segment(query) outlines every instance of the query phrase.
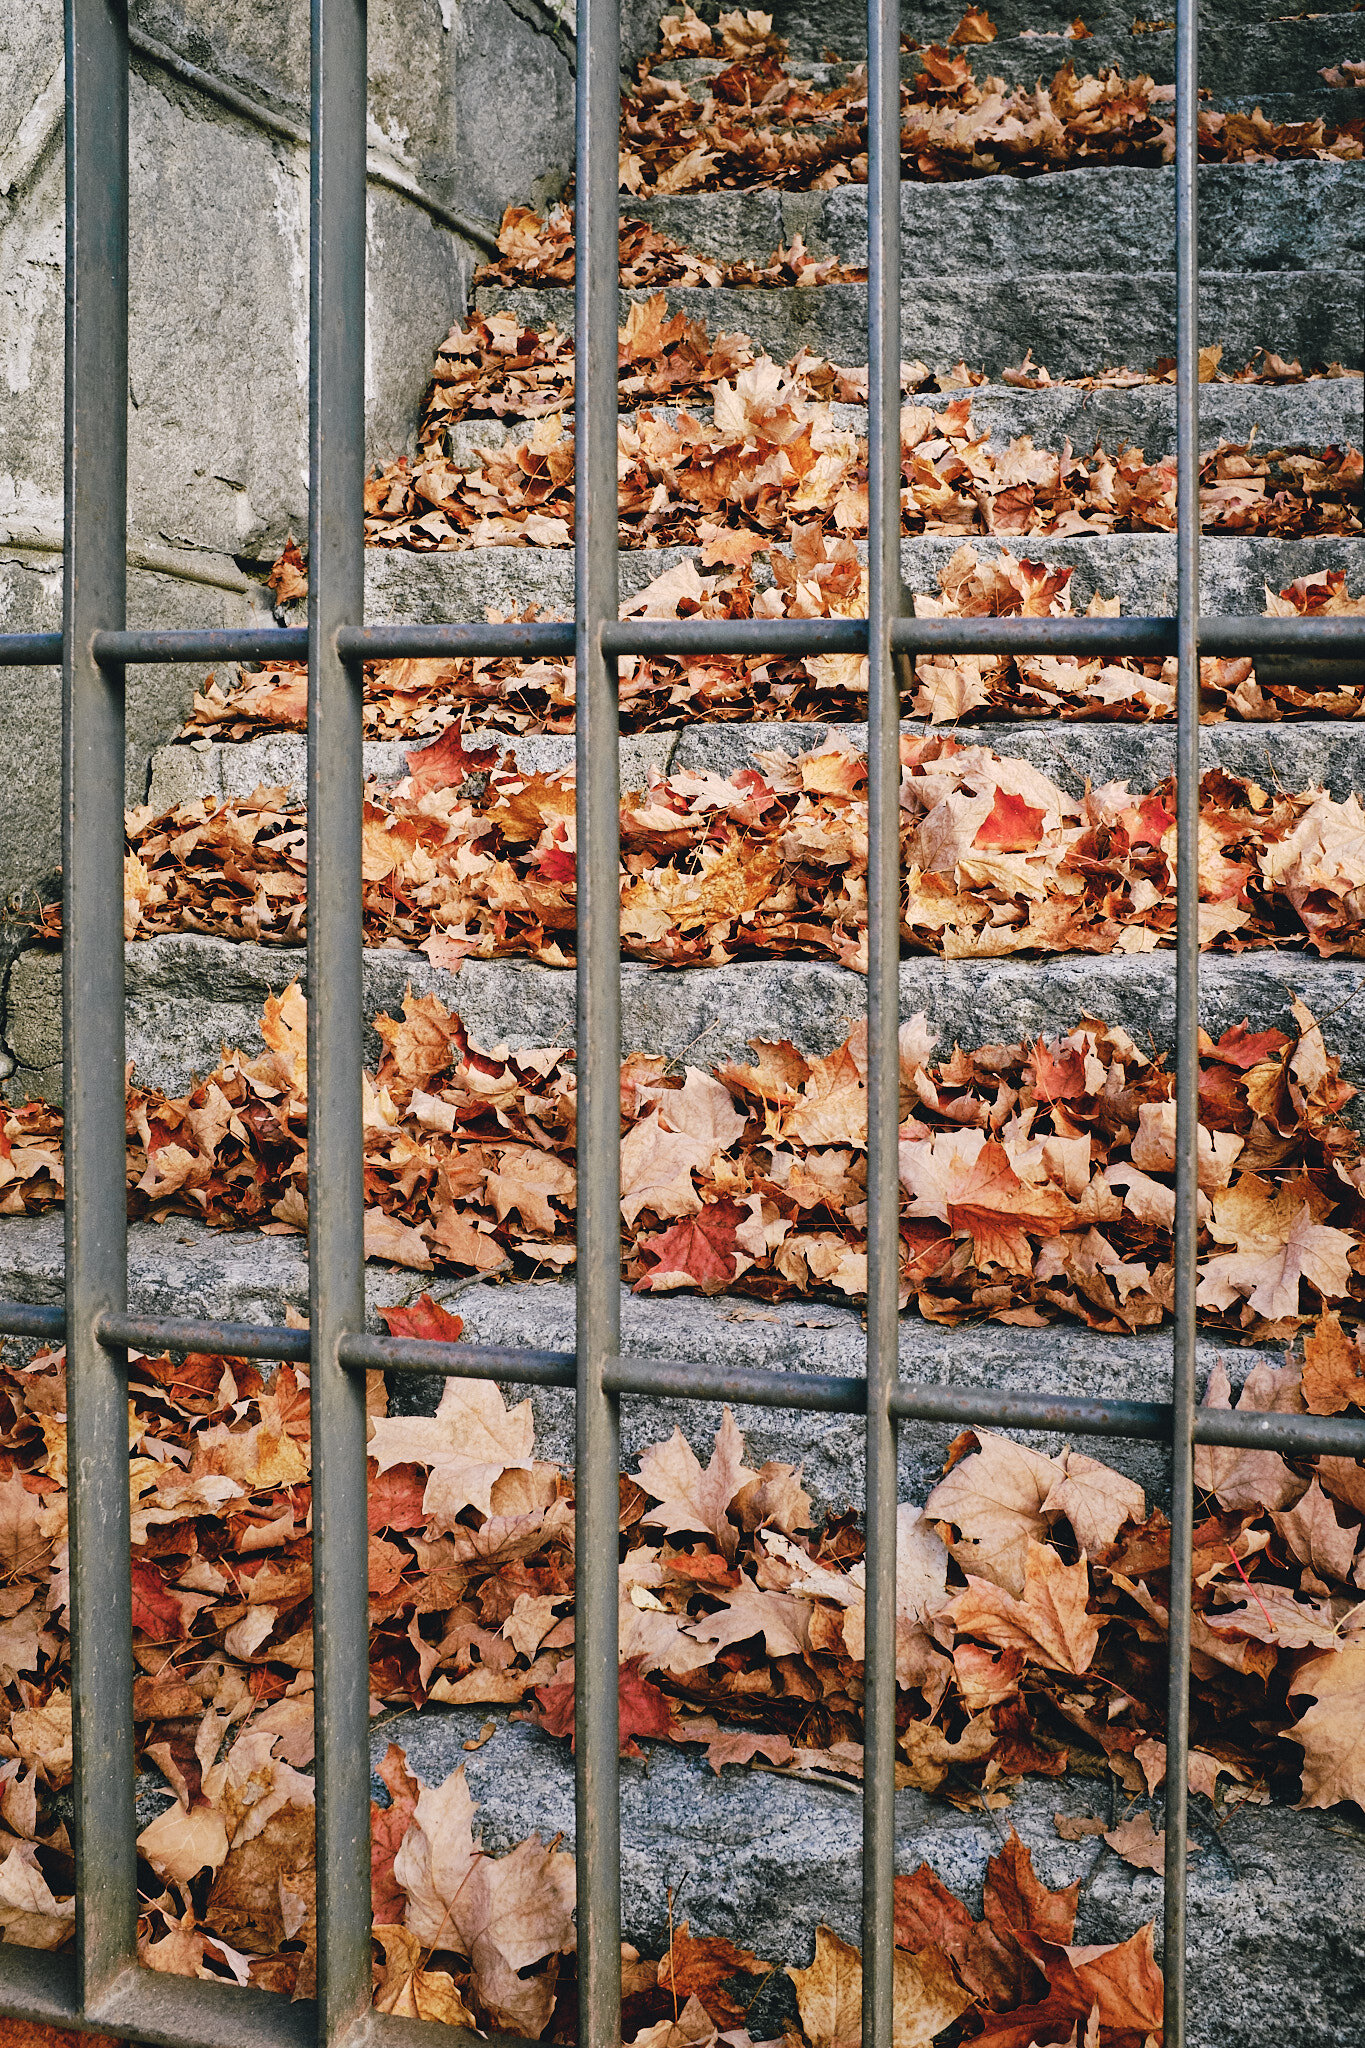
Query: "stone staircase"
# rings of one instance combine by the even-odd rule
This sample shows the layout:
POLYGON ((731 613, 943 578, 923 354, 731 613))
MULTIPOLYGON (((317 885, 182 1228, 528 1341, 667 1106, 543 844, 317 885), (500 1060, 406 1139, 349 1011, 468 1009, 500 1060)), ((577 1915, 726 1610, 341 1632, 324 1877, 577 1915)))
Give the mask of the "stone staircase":
MULTIPOLYGON (((945 371, 962 358, 990 373, 971 401, 998 444, 1026 432, 1041 446, 1131 441, 1155 458, 1175 445, 1172 388, 1018 391, 996 380, 1028 350, 1058 378, 1173 354, 1173 173, 1120 168, 903 188, 903 354, 945 371)), ((1192 2043, 1208 2048, 1338 2048, 1357 2042, 1365 1987, 1365 1825, 1353 1808, 1312 1814, 1243 1806, 1222 1823, 1197 1800, 1191 1887, 1192 2043)), ((848 1792, 732 1770, 717 1779, 693 1756, 659 1747, 646 1765, 623 1765, 624 1933, 649 1953, 663 1936, 666 1886, 683 1880, 694 1930, 726 1934, 773 1958, 806 1962, 818 1919, 857 1939, 859 1808, 848 1792)), ((1258 348, 1359 372, 1365 341, 1365 163, 1301 162, 1211 167, 1201 174, 1201 338, 1238 366, 1258 348)), ((1065 1029, 1086 1009, 1164 1047, 1174 1042, 1174 961, 1156 956, 902 964, 902 1014, 923 1009, 947 1048, 1065 1029)), ((792 960, 672 973, 623 970, 624 1048, 718 1060, 757 1036, 790 1036, 811 1052, 836 1044, 865 1008, 860 980, 827 962, 792 960)), ((178 1090, 215 1063, 221 1041, 255 1048, 261 999, 304 973, 302 954, 182 935, 127 947, 129 1053, 143 1082, 178 1090)), ((1160 1912, 1158 1880, 1123 1864, 1101 1844, 1059 1840, 1051 1813, 1093 1811, 1111 1790, 1073 1779, 1024 1785, 1008 1813, 962 1813, 910 1791, 899 1796, 899 1869, 925 1858, 968 1899, 1007 1824, 1018 1826, 1049 1884, 1083 1878, 1078 1939, 1117 1940, 1160 1912)), ((900 1341, 906 1377, 1159 1398, 1170 1360, 1166 1335, 1120 1340, 1072 1328, 944 1330, 907 1318, 900 1341)), ((1275 120, 1354 111, 1317 73, 1365 51, 1360 12, 1277 20, 1267 0, 1230 0, 1206 13, 1202 77, 1218 107, 1262 107, 1275 120)), ((276 1321, 308 1301, 300 1239, 214 1236, 179 1220, 132 1230, 130 1299, 143 1310, 276 1321)), ((854 1308, 780 1304, 765 1320, 732 1320, 726 1300, 625 1298, 622 1333, 632 1351, 810 1371, 860 1371, 862 1326, 854 1308)), ((495 548, 427 557, 372 549, 366 571, 369 620, 477 618, 489 607, 572 611, 571 552, 495 548)), ((711 255, 763 259, 798 231, 816 253, 866 260, 865 191, 851 185, 829 193, 725 192, 630 203, 628 209, 711 255)), ((396 1009, 406 987, 435 990, 483 1043, 571 1043, 573 977, 516 960, 468 964, 455 976, 403 952, 367 955, 366 1010, 396 1009)), ((1348 1080, 1365 1081, 1365 971, 1358 965, 1254 952, 1204 958, 1205 1026, 1283 1024, 1293 989, 1323 1018, 1348 1080)), ((866 360, 864 287, 668 291, 669 304, 717 329, 743 330, 781 361, 803 345, 842 364, 866 360)), ((1170 31, 1134 34, 1130 8, 1087 9, 1091 40, 1039 39, 1072 18, 1059 7, 1013 0, 992 10, 1001 34, 976 66, 1027 81, 1066 59, 1171 77, 1170 31)), ((574 1828, 568 1751, 525 1727, 505 1726, 468 1764, 489 1845, 574 1828)), ((1365 436, 1358 376, 1277 387, 1214 384, 1203 391, 1203 438, 1321 446, 1365 436)), ((1321 722, 1208 728, 1205 760, 1298 789, 1322 780, 1339 798, 1365 787, 1365 734, 1321 722)), ((1034 723, 958 735, 1026 756, 1071 787, 1119 775, 1145 789, 1171 770, 1171 729, 1034 723)), ((1263 589, 1330 567, 1365 589, 1365 542, 1213 538, 1203 543, 1203 601, 1210 612, 1260 611, 1263 589)), ((284 733, 241 743, 160 744, 144 756, 151 802, 303 783, 303 741, 284 733)), ((3 1000, 10 1097, 60 1095, 60 960, 30 947, 12 958, 3 1000)), ((1174 539, 1142 534, 1027 544, 1027 553, 1074 564, 1077 609, 1097 590, 1133 613, 1174 609, 1174 539)), ((856 1420, 748 1411, 739 1417, 758 1456, 800 1459, 817 1506, 858 1503, 862 1453, 856 1420)), ((641 782, 649 765, 733 772, 758 747, 801 750, 830 727, 695 725, 622 742, 622 784, 641 782)), ((572 1342, 572 1289, 546 1282, 471 1288, 459 1301, 472 1340, 557 1346, 572 1342)), ((774 22, 805 69, 857 58, 865 40, 857 0, 797 0, 774 22)), ((0 1226, 0 1294, 58 1299, 63 1265, 59 1215, 0 1226)), ((376 1732, 376 1757, 396 1737, 428 1781, 453 1769, 487 1711, 434 1711, 376 1732)), ((699 1446, 719 1419, 707 1405, 623 1403, 626 1461, 679 1422, 699 1446)), ((571 329, 571 291, 484 288, 477 307, 571 329)), ((949 1431, 906 1426, 901 1447, 902 1497, 920 1501, 939 1470, 949 1431)), ((572 1463, 572 1397, 536 1392, 539 1454, 572 1463)), ((956 542, 933 536, 901 544, 906 587, 931 591, 956 542)), ((1094 1447, 1161 1498, 1161 1458, 1153 1446, 1094 1447)), ((903 11, 905 33, 921 43, 947 39, 960 10, 937 3, 903 11)), ((622 589, 630 595, 679 557, 669 550, 622 557, 622 589)), ((548 736, 515 743, 525 766, 566 765, 573 742, 548 736)), ((371 1302, 404 1299, 414 1276, 371 1268, 371 1302)), ((403 772, 400 747, 370 745, 366 769, 382 778, 403 772)), ((429 1409, 440 1388, 420 1381, 401 1388, 395 1404, 429 1409)))

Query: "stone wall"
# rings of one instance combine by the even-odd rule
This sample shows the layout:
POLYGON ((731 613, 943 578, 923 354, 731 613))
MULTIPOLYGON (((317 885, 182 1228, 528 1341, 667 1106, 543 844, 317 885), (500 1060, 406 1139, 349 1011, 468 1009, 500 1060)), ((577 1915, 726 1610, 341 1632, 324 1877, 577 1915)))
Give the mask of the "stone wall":
MULTIPOLYGON (((242 624, 267 609, 260 579, 286 535, 307 530, 308 183, 309 26, 307 0, 141 0, 132 8, 129 453, 130 623, 151 626, 242 624)), ((370 8, 368 413, 371 456, 386 460, 411 442, 435 347, 464 306, 481 247, 450 218, 491 230, 509 201, 541 202, 561 188, 573 159, 573 44, 549 0, 373 0, 370 8)), ((52 629, 61 623, 64 184, 62 10, 58 0, 0 9, 0 631, 52 629)), ((17 914, 54 889, 59 856, 60 686, 56 670, 0 671, 0 892, 12 951, 17 914)), ((200 675, 189 668, 129 674, 127 783, 130 800, 144 796, 151 749, 176 731, 200 675)))

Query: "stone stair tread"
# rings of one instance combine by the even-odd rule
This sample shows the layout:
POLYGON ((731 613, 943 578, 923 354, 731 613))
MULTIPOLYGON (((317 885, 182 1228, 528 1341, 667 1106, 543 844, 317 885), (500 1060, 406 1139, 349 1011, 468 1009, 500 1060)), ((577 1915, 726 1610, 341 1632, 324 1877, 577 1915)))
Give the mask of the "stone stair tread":
MULTIPOLYGON (((902 182, 900 204, 904 266, 916 275, 1043 269, 1047 251, 1064 251, 1074 268, 1088 270, 1170 269, 1174 262, 1174 170, 1168 167, 1095 165, 1026 178, 997 174, 970 181, 902 182)), ((1365 162, 1304 160, 1260 164, 1204 165, 1198 170, 1201 264, 1208 271, 1351 269, 1365 241, 1361 210, 1365 162)), ((846 184, 826 192, 793 192, 762 188, 643 197, 622 194, 622 213, 647 220, 703 253, 727 259, 765 260, 797 230, 816 253, 832 251, 848 262, 866 262, 866 185, 846 184)), ((830 288, 821 286, 805 295, 820 299, 830 288)))
MULTIPOLYGON (((900 1370, 906 1382, 1158 1401, 1169 1396, 1170 1327, 1119 1338, 1064 1321, 1034 1330, 990 1323, 945 1328, 911 1313, 899 1318, 900 1370)), ((861 1307, 811 1297, 767 1305, 737 1296, 638 1296, 621 1287, 622 1346, 628 1353, 668 1360, 703 1360, 737 1374, 749 1369, 859 1376, 865 1369, 866 1337, 861 1307)), ((129 1226, 129 1302, 134 1312, 280 1325, 288 1308, 308 1312, 307 1250, 304 1237, 215 1231, 176 1215, 163 1225, 137 1221, 129 1226)), ((427 1288, 461 1315, 469 1343, 565 1352, 574 1348, 575 1293, 571 1280, 499 1281, 452 1287, 450 1275, 418 1273, 370 1261, 365 1272, 369 1324, 379 1330, 378 1307, 408 1301, 427 1288)), ((861 1419, 856 1416, 740 1405, 738 1416, 753 1457, 802 1463, 804 1483, 820 1509, 862 1505, 861 1419)), ((9 1300, 59 1302, 65 1257, 61 1211, 0 1219, 0 1295, 9 1300)), ((720 1403, 627 1397, 622 1406, 622 1458, 629 1463, 678 1424, 699 1443, 720 1421, 720 1403)), ((921 1501, 939 1477, 954 1425, 915 1423, 902 1429, 899 1462, 903 1497, 921 1501)), ((574 1395, 566 1388, 529 1389, 536 1420, 536 1454, 572 1468, 574 1395)), ((1163 1500, 1167 1490, 1162 1446, 1117 1438, 1098 1453, 1163 1500)), ((1199 1338, 1200 1385, 1221 1357, 1238 1383, 1258 1360, 1280 1364, 1280 1350, 1229 1346, 1226 1336, 1199 1338)), ((392 1412, 429 1413, 441 1395, 437 1376, 403 1377, 389 1381, 392 1412)), ((1055 1453, 1064 1437, 1045 1432, 1038 1447, 1055 1453)))
MULTIPOLYGON (((1354 2048, 1365 1967, 1357 1904, 1365 1871, 1365 1831, 1349 1808, 1327 1814, 1243 1805, 1219 1823, 1201 1800, 1192 1812, 1189 1882, 1189 2048, 1354 2048)), ((686 1883, 680 1906, 696 1933, 724 1935, 778 1962, 806 1963, 822 1919, 848 1940, 859 1941, 861 1805, 857 1790, 728 1768, 717 1778, 696 1751, 652 1743, 645 1763, 623 1763, 621 1777, 623 1934, 646 1954, 667 1946, 667 1891, 686 1883)), ((1024 1839, 1046 1884, 1081 1882, 1078 1942, 1122 1940, 1162 1913, 1160 1880, 1132 1869, 1093 1837, 1073 1845, 1061 1842, 1051 1816, 1057 1811, 1119 1819, 1103 1781, 1070 1776, 1023 1783, 1005 1810, 966 1814, 911 1789, 896 1794, 896 1870, 908 1873, 923 1859, 977 1912, 986 1862, 1013 1826, 1024 1839)), ((574 1834, 573 1772, 568 1747, 480 1706, 398 1717, 375 1732, 374 1761, 396 1740, 424 1782, 437 1782, 464 1761, 487 1846, 503 1853, 529 1832, 574 1834), (487 1746, 466 1757, 461 1743, 474 1738, 490 1712, 498 1726, 487 1746)))

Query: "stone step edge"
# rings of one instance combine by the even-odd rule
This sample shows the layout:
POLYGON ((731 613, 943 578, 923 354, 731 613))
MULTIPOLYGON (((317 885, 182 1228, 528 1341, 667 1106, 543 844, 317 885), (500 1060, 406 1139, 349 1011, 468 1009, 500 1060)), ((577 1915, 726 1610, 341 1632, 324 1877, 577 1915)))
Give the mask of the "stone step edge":
MULTIPOLYGON (((723 1366, 740 1380, 732 1402, 753 1462, 775 1459, 803 1466, 804 1482, 819 1510, 862 1506, 862 1416, 773 1407, 742 1399, 745 1371, 863 1377, 867 1338, 862 1305, 814 1296, 766 1304, 740 1294, 639 1296, 621 1285, 621 1343, 628 1355, 723 1366)), ((1063 1320, 1034 1330, 985 1321, 950 1328, 926 1321, 912 1309, 898 1319, 899 1372, 906 1383, 1123 1400, 1169 1399, 1172 1343, 1170 1327, 1118 1337, 1063 1320)), ((306 1238, 209 1230, 175 1215, 162 1225, 134 1222, 128 1232, 128 1299, 133 1313, 281 1326, 287 1311, 309 1314, 306 1238)), ((379 1308, 409 1305, 425 1292, 462 1318, 464 1342, 571 1354, 575 1344, 575 1291, 572 1279, 496 1279, 470 1284, 449 1273, 416 1271, 370 1262, 364 1267, 368 1329, 382 1331, 379 1308)), ((60 1303, 64 1267, 63 1216, 55 1209, 41 1216, 0 1219, 0 1299, 60 1303)), ((716 1400, 625 1396, 620 1407, 623 1467, 678 1425, 695 1447, 705 1445, 720 1422, 723 1404, 716 1400)), ((514 1380, 504 1383, 505 1401, 532 1400, 537 1455, 573 1468, 575 1396, 571 1388, 530 1388, 514 1380)), ((904 1423, 898 1460, 902 1498, 921 1502, 937 1480, 957 1423, 904 1423)), ((1167 1450, 1159 1441, 1085 1439, 1093 1454, 1136 1479, 1155 1502, 1168 1500, 1167 1450)), ((1237 1388, 1256 1364, 1282 1365, 1285 1346, 1237 1346, 1222 1333, 1197 1337, 1197 1383, 1201 1393, 1220 1361, 1237 1388)), ((389 1377, 391 1412, 431 1413, 441 1397, 440 1377, 403 1375, 389 1377)), ((1061 1450, 1066 1434, 1026 1432, 1049 1455, 1061 1450)))
MULTIPOLYGON (((1140 1045, 1169 1050, 1175 1041, 1175 957, 1170 949, 1142 955, 1074 954, 949 961, 921 954, 900 961, 900 1015, 924 1013, 940 1049, 1055 1035, 1089 1015, 1124 1027, 1140 1045)), ((867 1015, 865 978, 824 959, 759 957, 750 961, 669 970, 624 961, 621 967, 622 1053, 644 1050, 707 1067, 727 1057, 744 1058, 751 1039, 791 1039, 812 1057, 833 1049, 867 1015)), ((180 1094, 218 1064, 224 1043, 251 1054, 260 1049, 259 1020, 266 995, 306 981, 306 953, 181 932, 127 945, 127 1054, 142 1085, 180 1094)), ((465 962, 458 974, 434 967, 422 953, 367 948, 364 957, 364 1016, 399 1013, 406 994, 436 996, 483 1048, 572 1046, 576 1040, 574 972, 520 959, 465 962)), ((1205 953, 1201 963, 1201 1023, 1214 1034, 1249 1017, 1254 1028, 1293 1028, 1292 1003, 1297 995, 1324 1024, 1329 1050, 1341 1056, 1347 1081, 1365 1081, 1365 963, 1260 948, 1239 954, 1205 953)), ((30 949, 12 959, 5 988, 3 1032, 9 1099, 61 1100, 61 954, 30 949)), ((365 1057, 373 1065, 380 1047, 371 1033, 365 1057)))
MULTIPOLYGON (((1020 720, 995 724, 933 726, 922 720, 902 720, 902 736, 914 739, 949 738, 962 747, 984 747, 1002 758, 1027 758, 1079 795, 1086 781, 1129 779, 1146 772, 1158 781, 1172 771, 1176 736, 1174 721, 1020 720)), ((863 752, 867 733, 866 722, 805 720, 706 722, 624 736, 619 741, 621 791, 645 787, 651 769, 664 776, 692 770, 734 773, 760 750, 795 755, 832 744, 863 752)), ((1212 723, 1201 728, 1201 755, 1208 766, 1225 765, 1254 779, 1271 772, 1281 787, 1299 789, 1325 779, 1341 801, 1365 772, 1365 720, 1212 723)), ((239 741, 177 742, 158 748, 152 755, 146 803, 157 814, 202 795, 247 796, 256 786, 285 787, 291 797, 301 800, 306 769, 306 738, 299 732, 282 730, 239 741)), ((575 766, 575 734, 517 734, 469 723, 462 742, 470 753, 494 748, 513 755, 524 773, 552 773, 575 766)), ((367 781, 393 784, 408 773, 407 757, 432 741, 366 741, 363 768, 367 781)))

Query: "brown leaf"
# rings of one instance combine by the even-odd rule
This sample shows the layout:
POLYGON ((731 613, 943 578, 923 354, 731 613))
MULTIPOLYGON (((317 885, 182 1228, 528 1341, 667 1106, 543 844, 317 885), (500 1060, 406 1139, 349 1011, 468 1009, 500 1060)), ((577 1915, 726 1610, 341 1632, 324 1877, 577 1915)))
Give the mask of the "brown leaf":
POLYGON ((1088 1669, 1098 1645, 1098 1623, 1088 1612, 1089 1571, 1084 1555, 1074 1565, 1066 1566, 1055 1551, 1030 1539, 1026 1553, 1024 1593, 1020 1601, 992 1582, 969 1576, 967 1590, 956 1597, 947 1610, 960 1633, 978 1636, 1004 1649, 1019 1648, 1030 1662, 1077 1675, 1088 1669))
POLYGON ((1310 1694, 1316 1702, 1284 1733, 1304 1750, 1301 1806, 1308 1808, 1328 1807, 1346 1799, 1365 1805, 1365 1744, 1360 1737, 1365 1723, 1365 1644, 1351 1641, 1338 1650, 1314 1657, 1298 1669, 1290 1684, 1290 1695, 1310 1694))
POLYGON ((711 1460, 704 1472, 680 1429, 676 1428, 670 1441, 647 1450, 641 1457, 637 1481, 658 1505, 647 1512, 643 1520, 669 1531, 701 1531, 712 1536, 728 1560, 735 1557, 739 1531, 728 1515, 729 1506, 741 1489, 758 1476, 743 1464, 744 1444, 730 1409, 726 1405, 711 1460))
POLYGON ((1166 1837, 1164 1829, 1159 1832, 1154 1831, 1150 1815, 1146 1810, 1104 1832, 1104 1840, 1131 1867, 1159 1872, 1164 1870, 1166 1837))
MULTIPOLYGON (((794 1982, 801 2023, 811 2048, 853 2048, 861 2039, 862 1966, 860 1952, 822 1924, 817 1930, 814 1962, 805 1969, 788 1966, 786 1974, 794 1982)), ((972 2003, 972 1996, 955 1979, 944 1954, 931 1946, 913 1957, 898 1949, 894 1958, 893 2048, 927 2048, 927 2044, 972 2003)))
POLYGON ((1365 1405, 1365 1356, 1343 1329, 1337 1311, 1324 1310, 1314 1327, 1305 1334, 1305 1361, 1302 1384, 1305 1403, 1310 1413, 1325 1415, 1341 1413, 1352 1405, 1365 1405))
POLYGON ((760 1961, 755 1954, 721 1937, 692 1937, 688 1922, 683 1922, 674 1930, 671 1945, 657 1966, 657 1984, 682 2004, 695 1995, 717 2027, 723 2030, 743 2026, 745 2010, 724 1987, 726 1980, 743 1975, 763 1977, 773 1966, 760 1961))

